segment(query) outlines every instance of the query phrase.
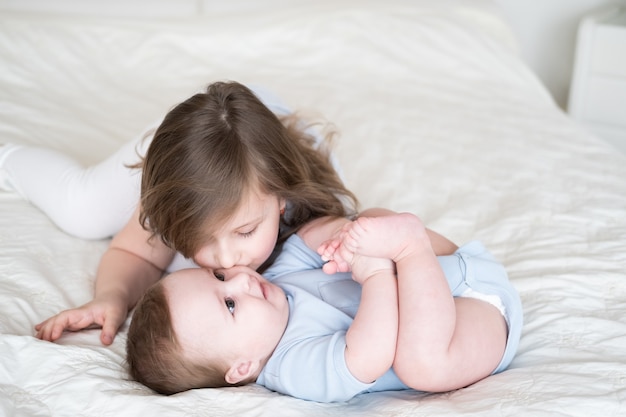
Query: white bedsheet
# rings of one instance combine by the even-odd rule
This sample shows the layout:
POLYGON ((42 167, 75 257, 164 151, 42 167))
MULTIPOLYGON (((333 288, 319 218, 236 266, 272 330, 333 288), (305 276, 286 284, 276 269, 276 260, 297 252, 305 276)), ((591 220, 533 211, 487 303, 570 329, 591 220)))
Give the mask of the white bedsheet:
POLYGON ((35 340, 33 325, 62 309, 77 306, 91 299, 96 266, 108 241, 83 241, 60 232, 40 211, 14 194, 0 192, 0 416, 343 416, 497 415, 548 416, 626 416, 626 156, 584 131, 555 106, 544 88, 518 58, 510 30, 484 1, 445 2, 445 8, 395 0, 338 4, 321 1, 312 6, 169 20, 86 18, 10 13, 0 16, 0 140, 59 148, 89 164, 100 160, 202 85, 221 78, 269 87, 294 108, 332 121, 339 132, 335 147, 348 185, 359 196, 363 207, 379 206, 418 213, 429 226, 460 244, 478 238, 503 262, 524 303, 525 323, 519 351, 509 370, 452 393, 426 395, 411 391, 368 394, 340 404, 320 404, 282 396, 253 385, 242 388, 196 390, 165 398, 128 379, 124 361, 125 326, 113 345, 105 348, 98 341, 99 329, 65 335, 57 344, 35 340))

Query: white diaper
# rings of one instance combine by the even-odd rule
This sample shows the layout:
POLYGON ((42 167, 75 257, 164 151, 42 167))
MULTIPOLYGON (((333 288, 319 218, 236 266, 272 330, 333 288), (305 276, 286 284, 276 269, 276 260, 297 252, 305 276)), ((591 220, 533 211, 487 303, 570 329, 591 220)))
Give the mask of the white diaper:
POLYGON ((500 297, 496 295, 485 294, 474 290, 468 287, 461 295, 461 297, 465 297, 478 299, 486 302, 492 305, 498 309, 502 315, 506 318, 506 309, 500 297))

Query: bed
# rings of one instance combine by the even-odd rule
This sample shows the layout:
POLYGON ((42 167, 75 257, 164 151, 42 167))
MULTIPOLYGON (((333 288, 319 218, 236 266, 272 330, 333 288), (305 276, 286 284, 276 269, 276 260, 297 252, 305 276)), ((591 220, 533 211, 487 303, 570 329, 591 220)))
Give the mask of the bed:
POLYGON ((66 334, 55 344, 35 339, 33 325, 57 312, 82 304, 92 297, 96 266, 109 240, 86 241, 64 234, 37 208, 12 193, 0 193, 0 416, 290 416, 564 416, 626 416, 626 156, 583 129, 559 109, 535 75, 521 61, 511 29, 490 1, 316 1, 246 10, 222 10, 190 17, 134 18, 83 16, 30 12, 4 12, 0 18, 0 140, 59 148, 88 165, 99 161, 161 117, 171 106, 213 80, 231 79, 268 88, 305 115, 330 121, 338 134, 334 146, 346 182, 365 207, 381 206, 419 214, 428 226, 460 244, 478 238, 503 262, 524 303, 525 321, 519 350, 509 369, 463 389, 439 395, 404 391, 360 395, 345 403, 323 404, 282 396, 255 385, 238 388, 193 390, 169 397, 159 395, 128 378, 123 347, 130 317, 112 346, 101 346, 98 329, 66 334))

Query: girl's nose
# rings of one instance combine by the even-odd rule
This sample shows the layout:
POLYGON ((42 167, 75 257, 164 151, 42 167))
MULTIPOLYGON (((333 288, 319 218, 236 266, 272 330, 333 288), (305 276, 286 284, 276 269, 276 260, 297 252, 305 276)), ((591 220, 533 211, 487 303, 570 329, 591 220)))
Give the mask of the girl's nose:
POLYGON ((214 268, 230 268, 236 265, 239 265, 241 260, 238 253, 237 249, 227 244, 213 244, 209 245, 206 245, 197 252, 194 257, 194 261, 200 266, 214 268))
POLYGON ((217 254, 216 259, 216 263, 221 267, 226 269, 229 268, 233 267, 235 265, 234 256, 226 251, 219 251, 221 252, 217 254))
POLYGON ((235 248, 227 243, 229 242, 225 242, 218 245, 215 250, 215 261, 217 265, 222 268, 230 268, 238 264, 239 259, 238 258, 236 248, 235 248))

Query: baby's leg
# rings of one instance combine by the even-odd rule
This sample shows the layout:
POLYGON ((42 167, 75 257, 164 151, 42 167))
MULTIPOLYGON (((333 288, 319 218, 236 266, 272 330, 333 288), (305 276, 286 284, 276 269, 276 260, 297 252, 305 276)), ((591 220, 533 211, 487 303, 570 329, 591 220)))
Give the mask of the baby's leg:
POLYGON ((429 391, 445 391, 466 386, 490 374, 497 365, 502 355, 506 338, 506 325, 500 312, 488 303, 475 299, 454 299, 424 227, 419 219, 409 213, 382 217, 358 219, 344 238, 345 245, 357 254, 389 257, 395 261, 398 280, 398 297, 399 325, 394 370, 403 382, 415 389, 429 391))
POLYGON ((5 190, 11 188, 40 209, 60 228, 66 232, 75 236, 88 239, 97 239, 109 237, 121 229, 131 216, 139 198, 140 170, 127 168, 125 164, 136 164, 140 159, 136 152, 144 152, 150 140, 129 142, 104 161, 94 166, 86 168, 62 153, 44 148, 8 145, 6 155, 0 161, 0 169, 5 190))
POLYGON ((403 252, 408 248, 404 246, 421 233, 428 239, 421 221, 415 216, 407 213, 403 214, 388 212, 387 214, 376 217, 360 217, 354 221, 345 225, 339 236, 322 244, 318 250, 323 259, 330 262, 323 266, 326 273, 347 272, 351 270, 351 260, 354 255, 362 255, 368 257, 389 259, 395 261, 403 257, 403 252))
POLYGON ((360 217, 350 224, 342 237, 342 243, 347 249, 357 254, 368 256, 391 259, 395 262, 402 260, 405 256, 409 255, 416 249, 412 247, 419 243, 430 247, 429 239, 424 226, 418 217, 408 213, 393 214, 375 217, 360 217))

